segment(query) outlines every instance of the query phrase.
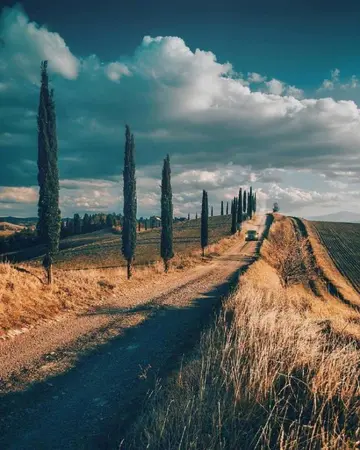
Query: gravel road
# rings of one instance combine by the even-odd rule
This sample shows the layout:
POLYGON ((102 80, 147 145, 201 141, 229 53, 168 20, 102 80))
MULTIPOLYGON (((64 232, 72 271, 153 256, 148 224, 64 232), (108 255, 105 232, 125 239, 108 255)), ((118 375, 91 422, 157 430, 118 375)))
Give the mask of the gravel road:
MULTIPOLYGON (((48 324, 0 344, 0 450, 79 449, 115 449, 125 428, 135 415, 146 393, 154 384, 155 377, 164 376, 178 364, 182 354, 197 342, 201 330, 211 317, 211 312, 221 305, 221 299, 228 294, 232 282, 236 282, 239 273, 255 259, 260 243, 252 242, 247 243, 239 242, 208 266, 193 269, 169 278, 167 286, 148 286, 134 307, 126 310, 117 307, 114 301, 111 308, 99 308, 90 314, 79 317, 70 317, 59 322, 48 324), (137 317, 135 327, 131 317, 137 317)), ((262 234, 265 228, 265 216, 258 216, 256 226, 262 234)))

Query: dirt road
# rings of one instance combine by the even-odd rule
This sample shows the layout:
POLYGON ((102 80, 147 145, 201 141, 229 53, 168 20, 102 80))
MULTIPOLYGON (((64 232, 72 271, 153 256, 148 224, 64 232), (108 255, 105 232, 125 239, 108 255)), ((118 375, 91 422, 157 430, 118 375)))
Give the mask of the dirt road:
MULTIPOLYGON (((44 327, 0 344, 0 388, 2 392, 0 399, 0 446, 1 450, 14 449, 115 449, 125 427, 133 417, 148 389, 154 385, 154 378, 165 375, 179 363, 182 353, 197 341, 202 328, 209 319, 213 310, 221 304, 221 298, 228 293, 232 282, 236 281, 240 271, 255 259, 260 243, 252 242, 246 243, 240 242, 208 266, 185 272, 169 282, 168 286, 149 288, 146 299, 131 309, 116 308, 113 303, 112 309, 100 308, 85 316, 44 327), (129 316, 143 313, 147 315, 138 326, 122 327, 122 323, 129 316), (55 365, 55 371, 49 370, 49 365, 55 365), (17 391, 21 387, 28 387, 22 391, 17 391)), ((261 233, 265 230, 265 216, 258 216, 256 225, 261 233)))

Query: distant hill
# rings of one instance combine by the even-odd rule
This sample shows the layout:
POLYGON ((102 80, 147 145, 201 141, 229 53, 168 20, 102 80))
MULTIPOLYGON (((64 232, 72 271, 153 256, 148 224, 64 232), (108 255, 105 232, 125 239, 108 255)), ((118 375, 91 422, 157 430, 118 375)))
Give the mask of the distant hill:
POLYGON ((305 217, 306 219, 316 221, 342 222, 359 223, 360 223, 360 213, 356 213, 348 211, 340 211, 340 212, 328 214, 326 215, 305 217))
POLYGON ((36 217, 32 217, 22 218, 9 216, 7 217, 0 217, 0 222, 5 222, 17 225, 21 225, 25 226, 36 225, 38 218, 36 217))

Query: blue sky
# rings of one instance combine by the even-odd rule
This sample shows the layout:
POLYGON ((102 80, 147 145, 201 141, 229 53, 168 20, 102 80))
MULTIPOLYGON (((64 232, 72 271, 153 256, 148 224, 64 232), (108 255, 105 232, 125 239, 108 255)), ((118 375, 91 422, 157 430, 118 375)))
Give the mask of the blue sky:
POLYGON ((170 2, 158 1, 151 2, 137 1, 124 5, 116 1, 104 1, 100 7, 81 1, 46 2, 41 0, 27 1, 20 6, 5 0, 0 22, 0 34, 4 43, 0 52, 0 215, 36 215, 36 114, 38 99, 39 62, 48 58, 57 103, 61 194, 61 208, 64 215, 88 211, 121 211, 121 178, 124 125, 127 121, 134 131, 137 149, 139 206, 139 215, 151 214, 159 208, 159 179, 162 159, 169 151, 172 163, 175 214, 183 214, 199 212, 202 187, 209 189, 209 202, 218 205, 222 199, 231 199, 240 184, 258 189, 262 207, 269 208, 276 199, 284 212, 305 216, 330 213, 344 209, 357 212, 360 205, 360 118, 358 106, 360 101, 360 69, 358 60, 360 5, 355 2, 263 2, 221 2, 213 5, 208 2, 183 1, 176 8, 170 2))

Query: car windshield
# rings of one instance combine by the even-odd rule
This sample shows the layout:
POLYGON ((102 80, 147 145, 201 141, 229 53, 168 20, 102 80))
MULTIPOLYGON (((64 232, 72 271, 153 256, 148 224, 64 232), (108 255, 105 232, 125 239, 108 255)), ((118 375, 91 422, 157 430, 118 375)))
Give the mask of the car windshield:
POLYGON ((250 230, 246 233, 251 234, 256 234, 257 233, 256 230, 250 230))

